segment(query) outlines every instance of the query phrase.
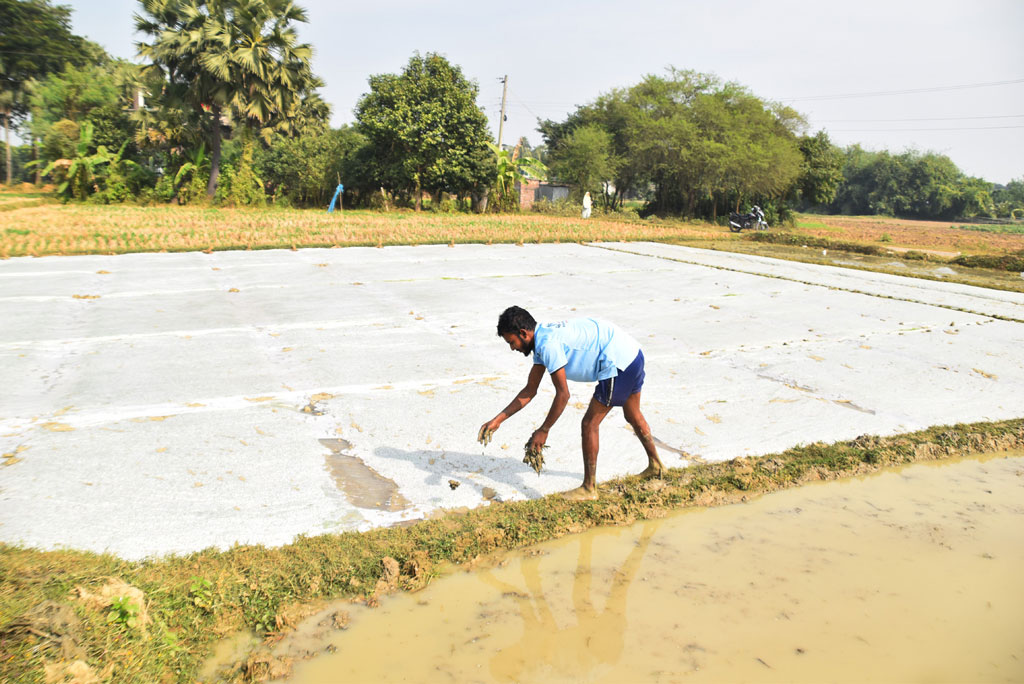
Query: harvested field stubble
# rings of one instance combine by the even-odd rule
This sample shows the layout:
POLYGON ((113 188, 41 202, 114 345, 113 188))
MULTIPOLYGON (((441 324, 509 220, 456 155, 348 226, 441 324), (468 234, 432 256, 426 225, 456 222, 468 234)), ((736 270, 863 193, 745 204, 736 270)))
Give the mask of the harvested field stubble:
MULTIPOLYGON (((879 217, 799 215, 795 227, 774 227, 766 233, 731 234, 724 226, 674 219, 638 219, 615 215, 597 215, 589 220, 531 213, 497 215, 356 211, 328 213, 318 210, 213 208, 197 206, 177 207, 99 206, 83 204, 27 206, 19 203, 5 213, 4 229, 0 230, 0 257, 253 249, 476 243, 539 243, 611 241, 660 241, 748 252, 753 241, 800 248, 804 246, 904 259, 932 258, 941 262, 961 254, 967 257, 960 266, 1013 270, 1024 248, 1024 233, 980 232, 943 223, 879 217), (971 261, 975 256, 986 257, 985 263, 971 261)), ((771 253, 773 257, 792 258, 784 254, 771 253)))
POLYGON ((1013 252, 1024 248, 1024 234, 1008 232, 980 232, 972 226, 959 226, 946 222, 913 220, 879 216, 863 217, 828 215, 800 215, 793 230, 813 237, 887 247, 891 246, 981 254, 997 254, 1013 252), (888 235, 887 239, 883 243, 883 235, 888 235))
POLYGON ((354 211, 330 214, 315 210, 244 209, 70 205, 56 206, 25 207, 8 213, 0 237, 0 257, 143 252, 357 246, 476 243, 574 242, 578 241, 663 240, 671 238, 703 239, 720 236, 724 230, 714 226, 679 222, 628 222, 596 218, 588 220, 532 214, 482 215, 354 211))
MULTIPOLYGON (((411 525, 356 533, 299 538, 285 547, 245 546, 136 563, 90 553, 65 551, 45 552, 0 545, 0 636, 4 648, 0 681, 43 682, 45 667, 71 655, 92 671, 116 681, 192 681, 215 639, 248 627, 270 640, 327 600, 347 597, 372 603, 384 592, 422 588, 446 564, 475 564, 486 554, 579 532, 599 524, 628 524, 640 519, 660 517, 672 509, 734 502, 806 482, 863 474, 888 466, 1024 447, 1023 418, 1001 422, 937 427, 914 433, 889 437, 864 436, 849 442, 800 446, 783 453, 669 470, 660 481, 632 477, 604 484, 596 501, 570 503, 558 496, 496 504, 411 525), (126 583, 144 595, 150 622, 145 630, 132 626, 125 611, 80 600, 114 581, 126 583), (51 630, 29 629, 42 615, 56 615, 51 630), (64 638, 51 637, 59 627, 64 638)), ((241 667, 235 670, 238 679, 249 680, 258 669, 241 667)))

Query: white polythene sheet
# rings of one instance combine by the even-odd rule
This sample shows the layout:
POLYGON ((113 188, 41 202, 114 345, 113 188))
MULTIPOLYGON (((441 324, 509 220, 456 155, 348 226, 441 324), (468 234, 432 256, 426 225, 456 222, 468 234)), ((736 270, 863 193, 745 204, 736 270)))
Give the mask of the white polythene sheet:
MULTIPOLYGON (((903 432, 940 424, 1024 416, 1024 298, 1020 294, 836 268, 650 243, 592 245, 470 245, 28 258, 0 261, 0 451, 12 455, 0 469, 0 540, 43 548, 72 547, 136 558, 244 543, 286 544, 300 534, 369 529, 422 517, 436 510, 535 497, 579 486, 582 476, 579 423, 594 388, 572 382, 570 404, 549 437, 545 469, 539 476, 522 462, 522 445, 547 413, 553 393, 547 381, 529 407, 506 422, 486 449, 475 441, 479 426, 506 405, 524 384, 531 364, 494 334, 498 313, 516 303, 544 322, 585 315, 612 319, 642 342, 648 365, 641 405, 669 467, 784 450, 797 444, 903 432), (406 505, 392 508, 355 502, 332 472, 327 439, 347 442, 345 454, 394 484, 406 505), (302 411, 319 394, 313 413, 302 411)), ((616 409, 602 425, 598 481, 638 472, 646 465, 643 450, 616 409)))

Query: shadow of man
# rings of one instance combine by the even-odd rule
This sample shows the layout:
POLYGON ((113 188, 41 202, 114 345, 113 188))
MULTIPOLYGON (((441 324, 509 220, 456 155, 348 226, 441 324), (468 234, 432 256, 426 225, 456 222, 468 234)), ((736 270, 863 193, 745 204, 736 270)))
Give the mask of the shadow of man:
MULTIPOLYGON (((538 479, 537 473, 517 458, 512 463, 513 469, 504 469, 499 466, 504 458, 464 452, 445 450, 406 450, 388 446, 374 448, 374 457, 409 462, 427 474, 423 484, 447 487, 448 479, 455 477, 472 482, 472 486, 479 491, 485 486, 473 480, 467 473, 478 474, 498 484, 508 485, 530 500, 543 497, 545 493, 529 484, 538 479)), ((544 471, 544 476, 578 477, 576 472, 549 469, 544 471)))

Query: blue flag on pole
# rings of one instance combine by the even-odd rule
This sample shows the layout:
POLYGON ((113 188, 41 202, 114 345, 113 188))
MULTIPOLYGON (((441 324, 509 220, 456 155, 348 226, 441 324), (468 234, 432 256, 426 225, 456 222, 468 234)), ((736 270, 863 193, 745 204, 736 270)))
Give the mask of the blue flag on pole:
POLYGON ((338 184, 336 190, 332 199, 327 213, 333 212, 335 207, 335 203, 339 200, 339 196, 343 193, 344 188, 343 184, 338 184))

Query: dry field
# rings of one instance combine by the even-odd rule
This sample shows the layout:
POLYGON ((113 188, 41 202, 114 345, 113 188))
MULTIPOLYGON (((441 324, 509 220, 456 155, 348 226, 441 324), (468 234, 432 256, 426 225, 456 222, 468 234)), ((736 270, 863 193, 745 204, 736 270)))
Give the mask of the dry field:
POLYGON ((1001 254, 1024 249, 1024 235, 1005 234, 965 229, 947 222, 913 220, 876 216, 860 217, 813 215, 800 215, 793 232, 841 241, 868 244, 882 244, 888 248, 926 250, 947 253, 951 258, 959 253, 972 254, 1001 254))
POLYGON ((401 211, 348 211, 329 214, 322 210, 214 208, 210 207, 60 205, 43 193, 0 192, 0 259, 27 256, 274 249, 468 243, 544 243, 614 241, 655 241, 832 266, 839 266, 1014 291, 1024 291, 1024 280, 1016 267, 957 264, 954 270, 942 266, 959 255, 990 257, 1024 254, 1024 233, 1002 227, 962 227, 946 223, 875 217, 797 215, 794 225, 773 227, 767 236, 783 240, 753 241, 751 231, 736 235, 720 225, 674 219, 640 219, 623 215, 596 216, 586 221, 573 217, 533 214, 475 215, 401 211), (812 238, 827 251, 809 248, 802 240, 812 238), (857 246, 869 246, 883 251, 866 253, 857 246))
POLYGON ((0 257, 110 253, 387 245, 406 244, 553 242, 694 239, 721 238, 724 228, 681 222, 630 222, 597 218, 589 220, 532 214, 494 215, 436 214, 430 213, 349 211, 330 214, 320 210, 302 210, 66 205, 44 205, 21 208, 6 213, 0 241, 0 257))
MULTIPOLYGON (((417 213, 406 210, 388 212, 350 211, 329 213, 319 210, 214 208, 208 207, 61 205, 46 201, 39 193, 0 194, 0 210, 5 208, 0 236, 0 257, 146 252, 350 246, 380 246, 400 244, 489 243, 666 240, 694 244, 715 242, 714 248, 729 249, 728 244, 742 241, 749 233, 737 235, 713 224, 676 220, 641 220, 618 216, 598 216, 586 221, 577 218, 534 214, 482 215, 417 213)), ((1024 235, 963 229, 947 223, 876 217, 799 215, 794 226, 772 228, 773 232, 790 232, 841 242, 883 246, 898 253, 908 250, 926 251, 939 258, 951 258, 959 254, 999 255, 1024 250, 1024 235)))

